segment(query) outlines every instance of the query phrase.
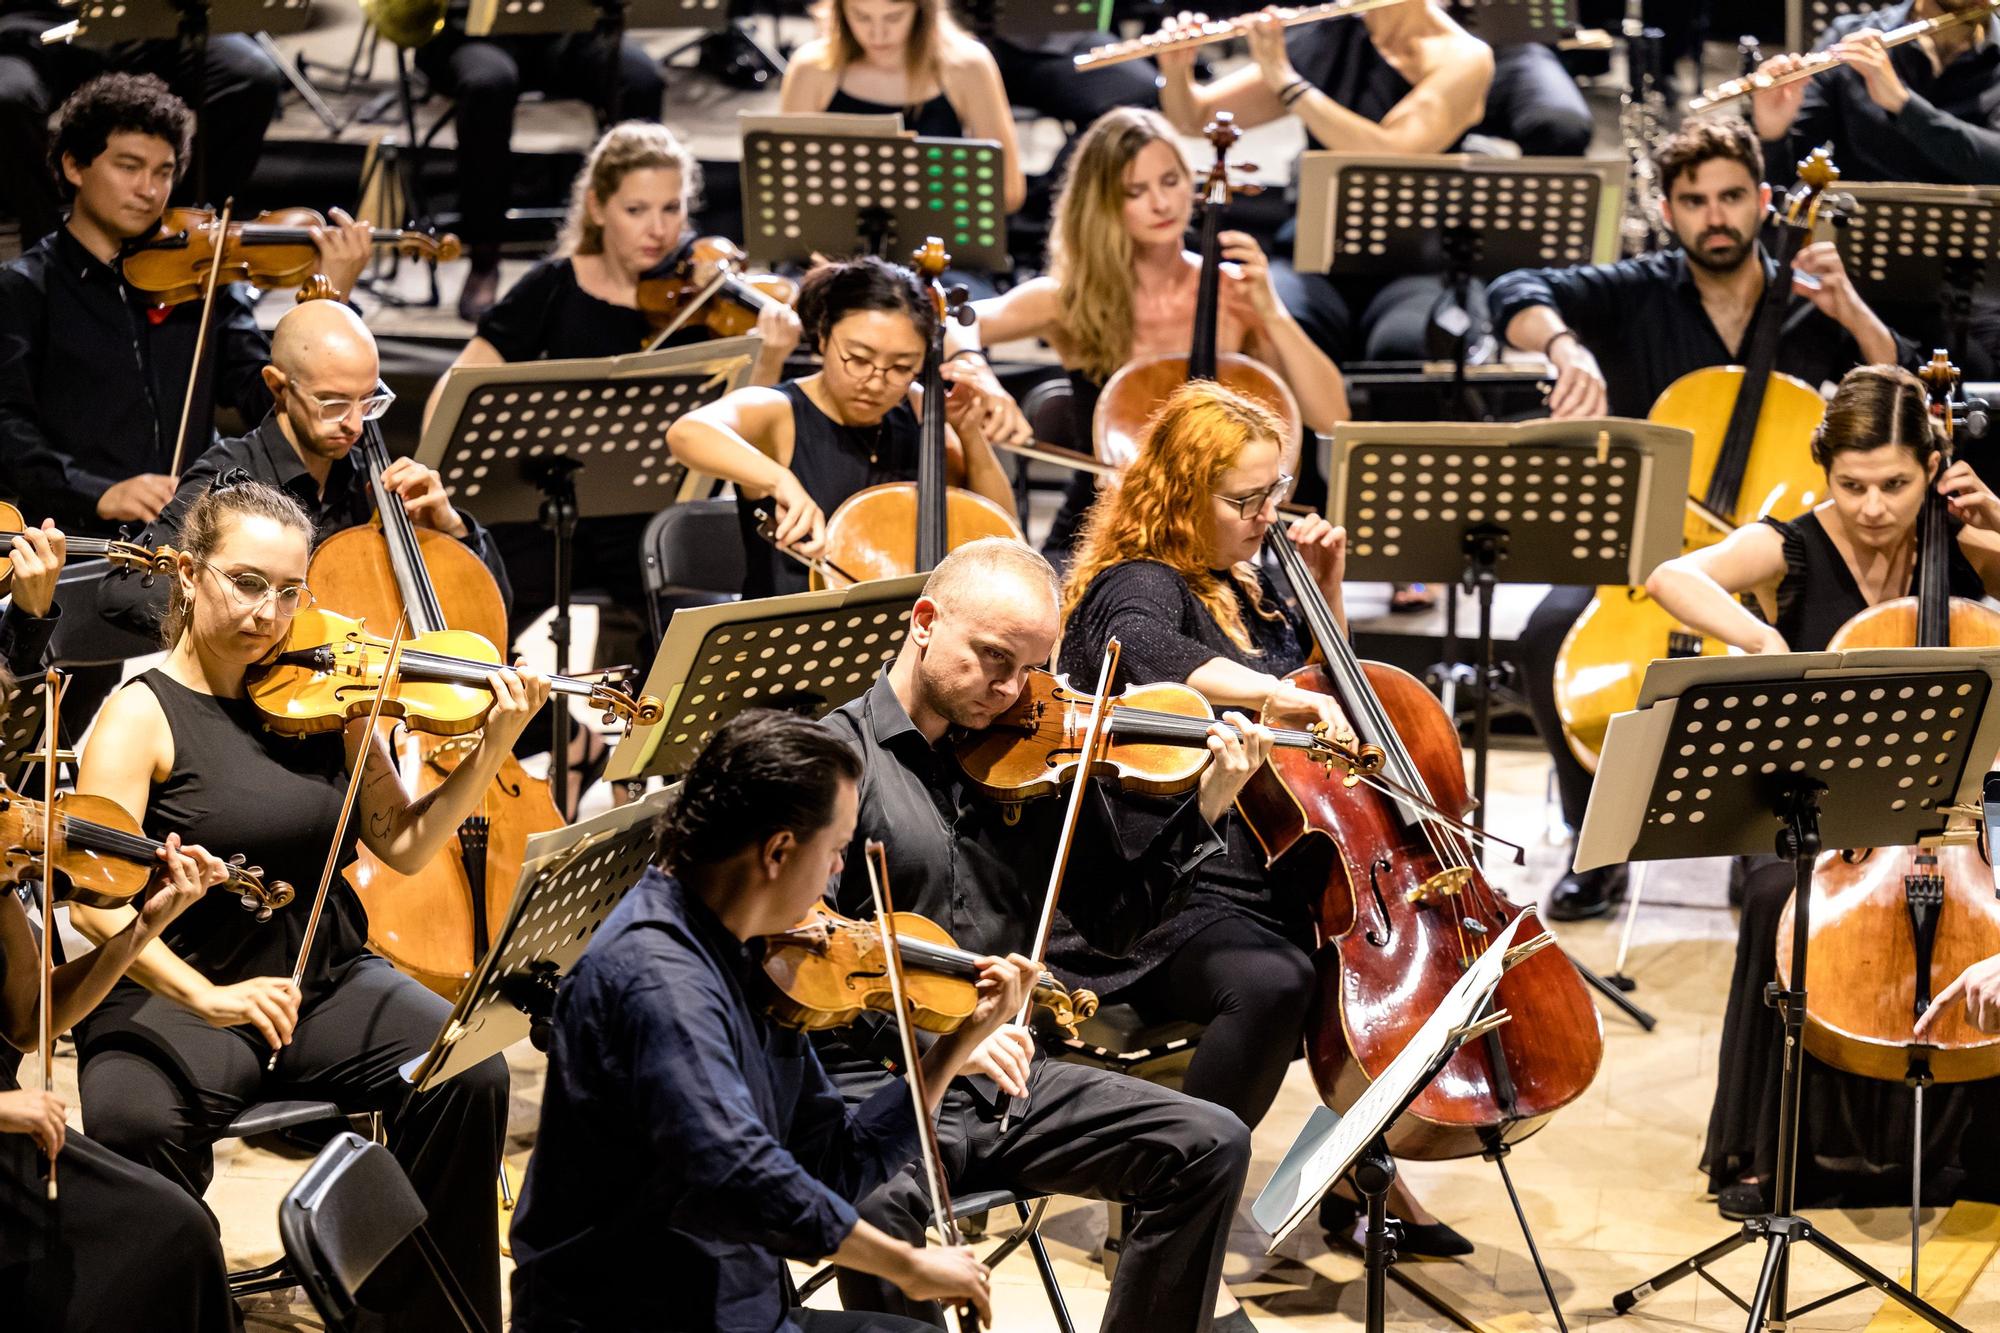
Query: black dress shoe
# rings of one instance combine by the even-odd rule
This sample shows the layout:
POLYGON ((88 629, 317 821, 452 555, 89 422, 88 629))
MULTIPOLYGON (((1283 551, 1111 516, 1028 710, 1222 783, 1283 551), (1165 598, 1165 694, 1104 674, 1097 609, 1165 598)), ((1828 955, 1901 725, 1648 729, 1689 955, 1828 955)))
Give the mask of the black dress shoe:
POLYGON ((1763 1182, 1744 1182, 1740 1181, 1717 1192, 1716 1201, 1719 1212, 1724 1219, 1740 1221, 1768 1214, 1771 1210, 1771 1202, 1765 1191, 1763 1182))
POLYGON ((1559 880, 1550 894, 1545 913, 1548 919, 1555 921, 1578 921, 1602 916, 1624 899, 1628 883, 1627 866, 1617 865, 1583 872, 1571 871, 1559 880))
MULTIPOLYGON (((1398 1238, 1395 1248, 1399 1255, 1432 1258, 1455 1258, 1474 1254, 1475 1247, 1469 1240, 1444 1223, 1414 1224, 1398 1221, 1398 1238)), ((1361 1204, 1330 1191, 1322 1200, 1319 1213, 1320 1224, 1332 1240, 1349 1247, 1355 1245, 1355 1224, 1364 1216, 1361 1204)))

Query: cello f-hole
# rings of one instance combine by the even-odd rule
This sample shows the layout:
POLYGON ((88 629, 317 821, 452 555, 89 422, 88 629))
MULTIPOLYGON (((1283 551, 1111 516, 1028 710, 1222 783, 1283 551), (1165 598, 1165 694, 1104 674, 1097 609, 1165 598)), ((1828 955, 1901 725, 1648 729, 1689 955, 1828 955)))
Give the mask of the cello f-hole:
POLYGON ((1386 903, 1379 881, 1380 874, 1390 869, 1392 865, 1386 856, 1378 856, 1370 866, 1370 889, 1382 927, 1379 932, 1371 927, 1364 932, 1364 937, 1370 945, 1380 948, 1387 947, 1393 937, 1394 928, 1386 907, 1386 903))

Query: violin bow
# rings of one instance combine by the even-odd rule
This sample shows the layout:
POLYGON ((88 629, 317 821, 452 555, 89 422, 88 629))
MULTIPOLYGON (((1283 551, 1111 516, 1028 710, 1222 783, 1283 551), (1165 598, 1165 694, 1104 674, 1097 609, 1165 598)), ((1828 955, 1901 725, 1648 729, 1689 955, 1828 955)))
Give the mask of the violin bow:
MULTIPOLYGON (((38 1050, 45 1096, 54 1094, 52 1002, 53 954, 56 929, 53 918, 57 823, 55 818, 60 696, 62 691, 59 671, 50 666, 44 676, 45 713, 43 843, 42 895, 38 987, 38 1050)), ((52 1205, 58 1198, 57 1153, 47 1154, 46 1198, 52 1205)))
MULTIPOLYGON (((904 973, 889 887, 885 847, 881 841, 869 838, 864 847, 864 860, 867 870, 901 1046, 918 1127, 922 1163, 933 1211, 933 1219, 942 1243, 954 1247, 964 1244, 955 1216, 930 1111, 928 1093, 905 988, 904 973)), ((978 1316, 968 1304, 956 1307, 961 1331, 980 1328, 978 1316)))
POLYGON ((213 302, 217 291, 234 199, 226 199, 213 225, 216 229, 211 245, 211 258, 198 320, 196 342, 169 474, 178 479, 185 455, 193 403, 205 369, 205 350, 211 319, 213 302))
MULTIPOLYGON (((367 718, 367 723, 357 758, 354 762, 318 888, 291 976, 294 992, 300 991, 309 955, 339 861, 342 848, 386 700, 394 687, 401 660, 407 615, 399 617, 390 645, 381 682, 367 718)), ((267 1062, 267 1072, 274 1070, 281 1050, 273 1050, 267 1062)))

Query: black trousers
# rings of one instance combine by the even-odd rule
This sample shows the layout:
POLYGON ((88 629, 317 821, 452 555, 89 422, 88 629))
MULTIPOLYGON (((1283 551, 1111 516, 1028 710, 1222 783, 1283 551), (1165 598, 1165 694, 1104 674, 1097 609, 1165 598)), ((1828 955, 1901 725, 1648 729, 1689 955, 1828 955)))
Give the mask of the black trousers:
MULTIPOLYGON (((604 43, 591 34, 546 38, 472 38, 456 27, 449 27, 415 52, 416 63, 433 85, 456 100, 457 170, 462 238, 468 246, 494 247, 503 239, 505 217, 513 192, 511 141, 516 105, 524 89, 586 102, 604 111, 609 70, 604 43)), ((620 51, 621 92, 612 119, 658 121, 666 84, 662 70, 637 43, 627 38, 620 51)))
POLYGON ((1588 151, 1594 128, 1593 118, 1576 82, 1563 67, 1554 49, 1540 44, 1522 43, 1496 48, 1494 78, 1486 99, 1486 118, 1474 132, 1514 141, 1526 156, 1580 156, 1588 151))
MULTIPOLYGON (((378 957, 368 955, 346 967, 337 984, 307 1006, 273 1073, 265 1072, 269 1050, 251 1028, 215 1029, 181 1005, 128 985, 118 988, 80 1032, 82 1110, 89 1132, 108 1148, 173 1180, 198 1200, 213 1177, 212 1144, 230 1119, 256 1101, 289 1098, 330 1100, 351 1111, 385 1112, 389 1145, 429 1212, 428 1229, 489 1329, 501 1328, 496 1182, 509 1104, 505 1061, 495 1056, 430 1092, 410 1099, 399 1068, 428 1049, 450 1011, 450 1004, 378 957)), ((369 1309, 396 1312, 379 1327, 429 1331, 455 1325, 412 1247, 404 1247, 361 1290, 369 1309)))
POLYGON ((1073 56, 1110 40, 1107 34, 1086 31, 1076 35, 1053 51, 1043 51, 997 37, 985 42, 997 62, 1010 102, 1066 123, 1079 133, 1107 111, 1120 106, 1155 108, 1159 105, 1155 67, 1150 60, 1136 60, 1080 73, 1074 67, 1073 56))
POLYGON ((1564 820, 1572 830, 1580 829, 1592 785, 1593 775, 1576 759, 1565 740, 1555 700, 1555 662, 1565 636, 1595 594, 1595 588, 1560 586, 1552 588, 1530 617, 1516 643, 1517 659, 1521 668, 1523 689, 1538 733, 1553 762, 1564 820))
POLYGON ((175 187, 175 203, 206 203, 239 194, 252 174, 285 84, 283 74, 247 34, 226 34, 210 37, 201 70, 192 67, 175 41, 124 43, 102 50, 72 45, 41 46, 39 33, 71 16, 59 9, 0 17, 0 163, 0 205, 19 219, 24 246, 61 226, 63 206, 48 160, 47 118, 79 85, 107 71, 157 74, 192 108, 207 102, 199 123, 206 183, 205 198, 191 172, 175 187))
MULTIPOLYGON (((1208 1328, 1230 1227, 1249 1163, 1249 1136, 1241 1121, 1222 1108, 1126 1076, 1038 1057, 1033 1066, 1026 1106, 1016 1103, 1004 1134, 999 1110, 962 1081, 947 1091, 939 1117, 940 1148, 954 1193, 1003 1188, 1112 1200, 1132 1205, 1133 1216, 1102 1325, 1103 1329, 1199 1333, 1208 1328)), ((920 1244, 931 1206, 915 1165, 859 1202, 860 1216, 892 1235, 920 1244)), ((843 1307, 902 1313, 942 1325, 937 1306, 912 1303, 886 1281, 842 1270, 839 1281, 843 1307)), ((879 1073, 843 1081, 843 1091, 857 1100, 880 1083, 879 1073)))
MULTIPOLYGON (((1408 274, 1390 279, 1348 278, 1336 283, 1323 273, 1300 273, 1288 259, 1274 256, 1271 261, 1272 281, 1282 303, 1312 339, 1336 364, 1354 360, 1421 360, 1431 357, 1429 319, 1443 292, 1443 280, 1435 274, 1408 274)), ((1489 320, 1484 284, 1475 279, 1469 283, 1468 305, 1476 325, 1483 329, 1489 320)), ((1286 236, 1280 248, 1289 254, 1291 240, 1286 236)))
MULTIPOLYGON (((21 1218, 0 1216, 0 1235, 14 1236, 22 1224, 36 1228, 28 1262, 13 1263, 14 1255, 0 1255, 0 1311, 6 1312, 6 1327, 29 1333, 122 1333, 141 1326, 164 1333, 232 1333, 235 1323, 219 1236, 199 1205, 157 1173, 129 1161, 72 1129, 57 1160, 60 1199, 49 1205, 41 1196, 40 1180, 14 1180, 5 1160, 0 1160, 0 1213, 22 1211, 21 1218)), ((30 1158, 7 1144, 0 1158, 30 1158)))

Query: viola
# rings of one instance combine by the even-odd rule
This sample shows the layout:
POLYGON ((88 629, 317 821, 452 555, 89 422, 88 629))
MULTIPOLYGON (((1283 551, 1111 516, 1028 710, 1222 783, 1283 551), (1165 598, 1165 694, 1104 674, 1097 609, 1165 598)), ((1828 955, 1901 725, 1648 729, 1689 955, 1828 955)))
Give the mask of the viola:
MULTIPOLYGON (((1323 1101, 1343 1112, 1404 1048, 1467 968, 1523 911, 1488 884, 1458 816, 1469 810, 1463 753, 1456 727, 1436 698, 1416 678, 1390 665, 1360 660, 1283 527, 1273 526, 1265 545, 1292 587, 1321 659, 1290 675, 1294 684, 1336 697, 1361 741, 1382 750, 1385 784, 1341 781, 1304 751, 1279 750, 1248 780, 1237 805, 1275 873, 1309 877, 1320 889, 1319 935, 1326 944, 1306 1034, 1309 1065, 1323 1101)), ((1414 1160, 1471 1156, 1525 1138, 1587 1089, 1603 1057, 1600 1017, 1575 968, 1559 950, 1547 950, 1506 972, 1493 1003, 1516 1020, 1461 1048, 1388 1132, 1391 1152, 1414 1160)))
MULTIPOLYGON (((351 721, 368 716, 382 687, 393 644, 367 631, 361 621, 312 606, 295 615, 288 640, 253 670, 247 693, 272 731, 291 736, 339 730, 351 721)), ((402 644, 400 671, 380 711, 416 729, 438 735, 463 735, 481 727, 494 702, 485 680, 503 665, 500 651, 480 635, 448 629, 412 636, 402 644)), ((553 694, 582 698, 603 711, 606 720, 653 726, 665 712, 657 697, 631 695, 604 682, 557 675, 550 678, 553 694)))
MULTIPOLYGON (((296 290, 307 284, 322 263, 310 229, 327 225, 324 216, 308 208, 289 208, 265 212, 248 221, 230 221, 205 208, 171 208, 166 211, 155 234, 127 248, 121 266, 125 280, 165 306, 200 299, 211 282, 247 282, 263 290, 296 290)), ((374 231, 372 243, 412 259, 449 262, 459 257, 461 246, 455 235, 436 236, 401 227, 374 231)))
MULTIPOLYGON (((53 809, 54 869, 67 882, 57 898, 100 909, 131 905, 155 876, 164 844, 146 836, 137 820, 114 801, 100 796, 65 793, 55 796, 53 809)), ((0 883, 13 884, 40 875, 49 803, 14 793, 0 780, 0 883)), ((244 907, 262 920, 294 899, 293 887, 282 881, 265 882, 261 868, 247 865, 240 853, 226 861, 228 878, 215 888, 235 893, 244 907)))
MULTIPOLYGON (((1095 697, 1071 685, 1065 676, 1034 668, 1016 702, 983 730, 965 735, 956 746, 956 759, 972 783, 991 799, 1013 804, 1053 793, 1074 777, 1081 764, 1081 744, 1095 697)), ((1130 687, 1110 700, 1110 741, 1097 771, 1118 781, 1123 788, 1156 795, 1185 793, 1197 782, 1208 763, 1207 737, 1216 715, 1204 696, 1187 685, 1168 682, 1130 687)), ((1272 728, 1275 746, 1310 753, 1318 762, 1356 773, 1374 773, 1385 759, 1379 748, 1367 747, 1352 753, 1329 739, 1321 723, 1309 729, 1272 728)))
POLYGON ((799 288, 796 281, 778 274, 746 273, 747 256, 727 238, 713 236, 694 238, 658 268, 639 279, 636 304, 656 333, 656 343, 685 327, 698 325, 717 337, 737 337, 754 331, 762 311, 773 305, 789 307, 796 302, 799 288))
MULTIPOLYGON (((763 970, 773 989, 767 1007, 777 1021, 800 1030, 813 1031, 850 1025, 868 1011, 889 1012, 892 1002, 885 969, 883 934, 878 922, 850 919, 820 902, 800 923, 780 934, 766 937, 763 970)), ((953 1031, 970 1017, 977 1005, 978 955, 958 947, 946 931, 927 917, 907 911, 894 914, 893 929, 909 986, 913 1019, 919 1027, 938 1034, 953 1031)), ((1076 1037, 1076 1025, 1097 1012, 1097 996, 1085 989, 1070 990, 1046 971, 1036 981, 1032 998, 1070 1038, 1076 1037)))
MULTIPOLYGON (((1912 1026, 1938 992, 1972 963, 2000 953, 2000 903, 1994 899, 1992 872, 1976 843, 1969 838, 1940 845, 1822 853, 1813 876, 1808 966, 1826 968, 1820 975, 1843 977, 1842 985, 1816 987, 1807 1000, 1804 1044, 1819 1060, 1843 1071, 1888 1081, 1963 1082, 2000 1076, 2000 1036, 1979 1031, 1959 1008, 1942 1015, 1921 1043, 1913 1039, 1912 1026)), ((1966 647, 2000 645, 2000 613, 1976 601, 1949 596, 1949 560, 1953 543, 1947 499, 1931 486, 1921 515, 1913 595, 1881 602, 1856 614, 1835 633, 1828 650, 1868 647, 1966 647)), ((1924 372, 1941 441, 1942 469, 1951 465, 1951 401, 1958 374, 1940 351, 1924 372)), ((1776 935, 1778 975, 1789 986, 1795 903, 1787 899, 1776 935)))
MULTIPOLYGON (((130 541, 80 536, 65 536, 66 557, 103 557, 113 567, 141 574, 146 580, 173 573, 179 552, 167 545, 151 548, 130 541)), ((13 570, 9 544, 27 529, 21 510, 11 504, 0 501, 0 596, 9 590, 13 570)))

